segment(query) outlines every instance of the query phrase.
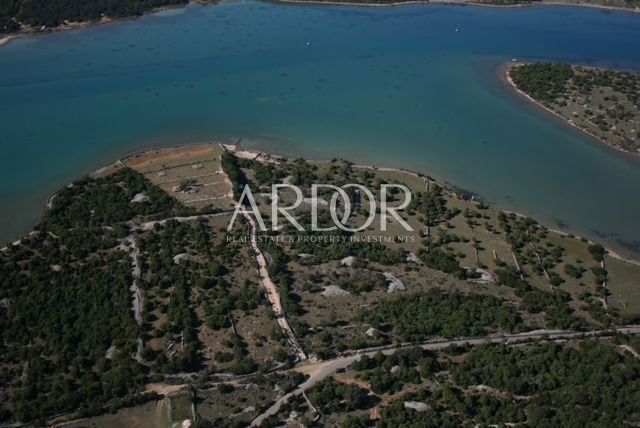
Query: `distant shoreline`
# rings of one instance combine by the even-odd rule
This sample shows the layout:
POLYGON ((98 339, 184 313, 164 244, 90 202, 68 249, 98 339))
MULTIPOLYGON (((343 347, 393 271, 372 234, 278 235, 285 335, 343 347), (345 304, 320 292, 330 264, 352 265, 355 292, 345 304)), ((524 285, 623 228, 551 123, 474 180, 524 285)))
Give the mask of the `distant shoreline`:
POLYGON ((165 11, 172 10, 183 9, 191 5, 199 5, 203 6, 217 3, 218 0, 198 0, 183 4, 169 5, 150 9, 144 12, 140 15, 135 15, 119 17, 104 17, 100 20, 94 21, 84 21, 70 22, 42 30, 31 28, 13 33, 1 35, 0 40, 0 48, 7 45, 13 40, 24 37, 37 36, 44 36, 66 31, 82 29, 91 27, 104 25, 116 22, 127 21, 131 21, 149 15, 157 14, 165 11))
MULTIPOLYGON (((301 4, 343 6, 382 7, 395 7, 417 5, 430 5, 428 4, 451 6, 473 6, 493 8, 523 8, 539 6, 562 6, 583 7, 640 14, 640 7, 635 8, 615 6, 557 1, 541 1, 517 4, 495 4, 478 2, 471 0, 416 0, 396 1, 388 3, 373 3, 348 1, 344 2, 332 0, 327 1, 315 0, 257 0, 277 4, 301 4)), ((0 48, 9 45, 13 40, 24 37, 48 35, 63 31, 75 30, 122 21, 138 19, 143 16, 156 14, 168 10, 183 9, 191 5, 199 5, 204 6, 217 4, 219 0, 199 0, 190 2, 185 5, 179 5, 167 6, 151 9, 138 16, 130 16, 113 18, 105 17, 99 21, 87 21, 71 22, 42 30, 32 28, 14 33, 5 34, 0 37, 0 48)))
POLYGON ((636 153, 622 149, 609 143, 605 140, 588 130, 578 125, 573 121, 568 119, 523 91, 517 86, 511 77, 510 72, 513 68, 527 64, 522 62, 514 62, 506 64, 499 68, 502 79, 504 81, 518 94, 537 107, 543 109, 547 112, 562 120, 562 122, 571 127, 578 130, 603 145, 620 153, 631 156, 635 158, 640 157, 640 153, 636 153))
POLYGON ((373 7, 393 7, 413 5, 426 5, 431 4, 457 6, 476 6, 494 8, 523 8, 539 6, 568 6, 583 7, 623 12, 640 13, 640 8, 593 4, 585 3, 577 3, 558 1, 534 1, 527 3, 501 4, 484 3, 479 1, 469 0, 415 0, 397 1, 386 3, 343 1, 329 0, 328 1, 316 0, 266 0, 275 3, 298 4, 333 5, 373 7))
POLYGON ((19 36, 16 35, 7 35, 0 38, 0 46, 6 45, 13 39, 19 36))

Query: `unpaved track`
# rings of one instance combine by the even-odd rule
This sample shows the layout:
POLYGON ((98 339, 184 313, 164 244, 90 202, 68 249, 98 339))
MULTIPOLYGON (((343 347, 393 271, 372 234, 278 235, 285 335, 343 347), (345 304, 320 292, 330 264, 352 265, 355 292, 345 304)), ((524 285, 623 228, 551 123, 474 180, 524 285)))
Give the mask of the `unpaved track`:
POLYGON ((132 293, 132 309, 134 313, 135 319, 138 325, 142 325, 142 319, 143 295, 138 283, 141 277, 140 256, 140 252, 133 234, 129 234, 122 242, 120 246, 121 250, 128 254, 131 260, 132 272, 131 270, 132 282, 130 289, 132 293), (128 246, 124 244, 128 242, 128 246))
POLYGON ((242 212, 250 227, 250 246, 255 255, 259 268, 260 282, 272 307, 273 312, 276 318, 276 321, 297 357, 299 361, 307 360, 307 356, 300 345, 286 317, 286 315, 281 303, 280 297, 276 286, 271 279, 268 271, 266 258, 259 247, 257 241, 255 220, 247 212, 242 212))
POLYGON ((206 214, 183 217, 175 217, 159 220, 151 221, 143 223, 139 226, 132 228, 136 229, 146 231, 152 230, 156 224, 163 225, 170 221, 176 221, 181 223, 193 221, 203 219, 208 219, 222 216, 226 216, 231 215, 234 211, 224 211, 218 213, 210 214, 206 214))
POLYGON ((404 349, 415 346, 419 346, 426 350, 440 350, 452 345, 470 345, 474 346, 491 343, 517 344, 532 341, 562 341, 570 339, 594 337, 599 336, 610 336, 616 333, 632 334, 636 335, 640 334, 640 324, 615 328, 615 330, 600 330, 585 332, 575 332, 556 330, 540 330, 526 333, 503 335, 494 335, 481 338, 466 338, 447 340, 436 340, 415 344, 405 344, 391 348, 387 347, 371 348, 358 351, 352 351, 352 355, 340 357, 330 360, 315 363, 300 365, 295 370, 310 376, 306 381, 299 385, 296 389, 280 398, 263 413, 252 420, 251 426, 259 426, 268 417, 277 414, 283 404, 294 396, 301 394, 337 371, 349 366, 363 355, 371 357, 378 352, 390 355, 400 349, 404 349))

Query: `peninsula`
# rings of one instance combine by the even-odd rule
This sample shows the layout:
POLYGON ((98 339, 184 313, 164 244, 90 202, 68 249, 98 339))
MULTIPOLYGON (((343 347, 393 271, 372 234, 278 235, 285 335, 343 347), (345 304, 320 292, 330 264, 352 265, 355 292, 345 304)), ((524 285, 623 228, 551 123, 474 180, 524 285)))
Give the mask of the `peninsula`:
POLYGON ((514 65, 507 68, 507 80, 519 92, 529 99, 600 141, 616 149, 640 156, 640 74, 628 72, 556 63, 535 63, 514 65))
MULTIPOLYGON (((493 209, 420 173, 354 164, 345 160, 307 161, 242 150, 232 145, 210 143, 146 152, 127 157, 65 187, 52 198, 41 223, 33 231, 0 251, 0 371, 4 383, 0 398, 0 423, 63 423, 67 426, 216 426, 280 426, 286 423, 320 426, 452 426, 499 423, 570 425, 589 423, 620 425, 640 422, 634 397, 638 395, 640 335, 640 265, 617 258, 600 245, 571 235, 554 232, 530 218, 493 209), (385 231, 375 222, 363 231, 302 232, 286 222, 278 231, 261 232, 251 214, 241 216, 227 229, 243 187, 250 187, 260 213, 266 218, 271 212, 271 185, 294 184, 303 190, 304 203, 292 213, 307 226, 310 206, 318 207, 320 220, 327 220, 329 193, 311 194, 314 182, 338 186, 353 182, 378 192, 383 184, 403 184, 414 194, 411 203, 398 213, 415 231, 407 232, 393 219, 385 231)), ((360 202, 347 222, 355 227, 367 219, 360 202)), ((278 198, 290 204, 295 195, 282 191, 278 198)))

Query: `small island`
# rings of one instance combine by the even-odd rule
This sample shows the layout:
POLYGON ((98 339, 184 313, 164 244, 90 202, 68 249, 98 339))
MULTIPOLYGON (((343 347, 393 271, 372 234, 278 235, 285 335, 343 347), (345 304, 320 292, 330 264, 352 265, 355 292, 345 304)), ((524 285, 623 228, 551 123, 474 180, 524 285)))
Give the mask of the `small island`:
POLYGON ((640 127, 640 74, 628 72, 558 63, 535 63, 513 65, 507 69, 507 79, 521 94, 602 142, 616 149, 633 154, 640 155, 640 141, 638 134, 640 127))

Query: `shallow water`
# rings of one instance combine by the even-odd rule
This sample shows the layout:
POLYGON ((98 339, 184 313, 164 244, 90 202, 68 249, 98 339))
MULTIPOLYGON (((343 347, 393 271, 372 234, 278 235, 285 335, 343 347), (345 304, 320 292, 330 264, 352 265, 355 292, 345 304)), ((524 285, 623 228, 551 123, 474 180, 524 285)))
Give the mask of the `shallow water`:
POLYGON ((498 78, 498 66, 514 57, 523 60, 548 59, 640 70, 640 15, 573 7, 494 8, 418 5, 390 8, 284 5, 245 1, 206 6, 198 6, 92 28, 16 40, 0 49, 0 242, 17 237, 36 221, 47 195, 71 180, 127 152, 144 146, 222 138, 244 138, 248 145, 286 154, 323 158, 342 156, 355 161, 420 170, 475 192, 499 206, 532 214, 552 226, 558 225, 601 240, 631 255, 640 255, 640 160, 621 154, 591 140, 514 95, 498 78))

